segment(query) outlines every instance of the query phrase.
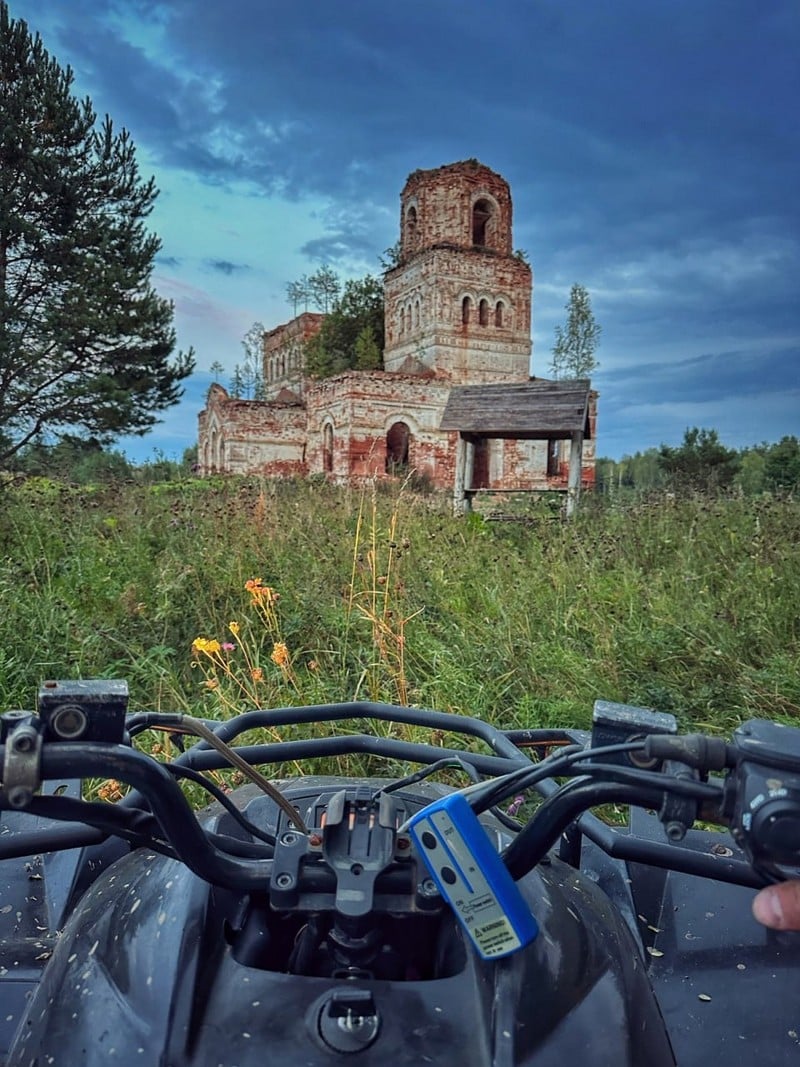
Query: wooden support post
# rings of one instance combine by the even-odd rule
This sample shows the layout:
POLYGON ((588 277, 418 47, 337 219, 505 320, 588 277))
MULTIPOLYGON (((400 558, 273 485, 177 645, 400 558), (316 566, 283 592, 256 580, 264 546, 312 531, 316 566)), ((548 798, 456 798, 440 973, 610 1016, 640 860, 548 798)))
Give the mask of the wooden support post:
POLYGON ((459 435, 457 442, 455 476, 454 499, 454 511, 456 515, 465 514, 472 510, 472 497, 468 492, 472 485, 474 462, 474 442, 459 435))
POLYGON ((580 495, 582 466, 583 432, 577 431, 572 434, 570 452, 566 509, 566 515, 568 519, 572 517, 577 507, 580 495))

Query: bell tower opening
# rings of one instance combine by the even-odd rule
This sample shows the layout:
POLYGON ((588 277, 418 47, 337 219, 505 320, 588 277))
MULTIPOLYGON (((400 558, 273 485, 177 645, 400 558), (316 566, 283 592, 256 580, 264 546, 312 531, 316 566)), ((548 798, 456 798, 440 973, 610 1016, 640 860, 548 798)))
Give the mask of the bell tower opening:
POLYGON ((525 261, 512 253, 512 204, 509 186, 503 177, 472 158, 430 170, 418 170, 410 174, 400 196, 400 256, 385 276, 385 307, 387 344, 384 353, 384 370, 394 373, 425 373, 457 383, 474 384, 484 381, 527 380, 530 374, 530 335, 531 269, 525 261))
POLYGON ((488 200, 484 199, 478 199, 473 207, 472 214, 472 242, 475 247, 485 247, 487 244, 487 227, 492 217, 492 206, 488 200))
POLYGON ((411 205, 407 211, 405 219, 405 226, 404 243, 405 249, 408 254, 412 253, 417 250, 418 240, 418 221, 417 210, 415 206, 411 205))

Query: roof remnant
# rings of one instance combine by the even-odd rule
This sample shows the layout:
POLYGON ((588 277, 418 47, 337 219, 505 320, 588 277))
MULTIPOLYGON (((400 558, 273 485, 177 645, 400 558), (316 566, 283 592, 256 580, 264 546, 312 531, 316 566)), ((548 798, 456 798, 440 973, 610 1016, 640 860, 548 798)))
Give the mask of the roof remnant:
POLYGON ((591 435, 588 413, 591 385, 588 379, 560 380, 532 379, 528 382, 454 387, 451 391, 440 424, 440 430, 458 431, 463 435, 526 440, 565 439, 580 431, 588 439, 591 435))

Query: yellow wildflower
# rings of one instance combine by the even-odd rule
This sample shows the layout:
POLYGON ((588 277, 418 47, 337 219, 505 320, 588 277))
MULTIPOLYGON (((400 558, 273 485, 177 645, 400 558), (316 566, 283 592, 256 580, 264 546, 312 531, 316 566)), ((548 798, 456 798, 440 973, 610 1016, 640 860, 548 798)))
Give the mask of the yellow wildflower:
POLYGON ((251 679, 256 682, 260 682, 263 681, 263 669, 259 667, 255 667, 250 670, 251 679))
POLYGON ((200 637, 194 639, 192 646, 193 651, 197 653, 204 653, 210 656, 217 654, 221 651, 221 645, 217 640, 200 637))
POLYGON ((228 628, 231 634, 238 636, 240 632, 240 627, 239 623, 235 621, 232 621, 228 623, 228 628))

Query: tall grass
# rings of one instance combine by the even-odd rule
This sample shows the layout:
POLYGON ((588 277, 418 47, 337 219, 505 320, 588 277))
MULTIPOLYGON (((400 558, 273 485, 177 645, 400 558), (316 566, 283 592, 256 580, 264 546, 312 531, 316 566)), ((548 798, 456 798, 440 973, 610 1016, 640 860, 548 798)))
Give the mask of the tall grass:
POLYGON ((699 500, 613 507, 589 500, 570 525, 541 515, 524 524, 453 518, 446 499, 415 494, 401 485, 342 489, 312 482, 200 481, 80 489, 39 479, 3 492, 0 516, 0 705, 30 708, 37 685, 44 677, 115 676, 129 680, 134 706, 221 716, 257 703, 268 706, 365 698, 417 704, 478 715, 502 725, 587 725, 597 697, 673 711, 683 724, 722 729, 751 714, 792 719, 800 714, 800 557, 800 507, 791 501, 699 500), (269 622, 246 584, 256 579, 276 596, 269 622), (196 639, 220 645, 209 658, 196 639))

